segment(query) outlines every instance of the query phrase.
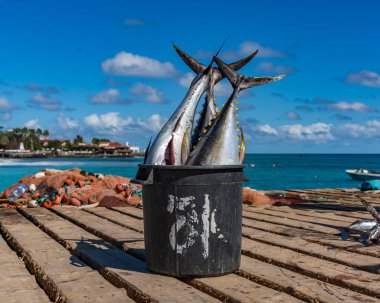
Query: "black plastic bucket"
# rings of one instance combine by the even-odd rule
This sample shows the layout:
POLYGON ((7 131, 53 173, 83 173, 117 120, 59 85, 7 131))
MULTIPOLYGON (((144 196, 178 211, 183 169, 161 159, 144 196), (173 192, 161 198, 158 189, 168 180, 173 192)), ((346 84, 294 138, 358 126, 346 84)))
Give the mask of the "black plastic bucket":
POLYGON ((174 276, 214 276, 234 272, 240 265, 242 221, 242 197, 243 165, 229 166, 172 166, 148 165, 140 164, 140 177, 145 176, 146 180, 133 180, 143 185, 144 234, 145 240, 145 255, 148 268, 153 271, 174 276))

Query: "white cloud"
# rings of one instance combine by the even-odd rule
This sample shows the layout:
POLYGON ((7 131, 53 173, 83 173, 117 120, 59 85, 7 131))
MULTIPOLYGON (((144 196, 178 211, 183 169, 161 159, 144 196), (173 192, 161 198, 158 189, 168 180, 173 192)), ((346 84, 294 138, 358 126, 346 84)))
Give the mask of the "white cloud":
POLYGON ((147 85, 143 83, 137 83, 128 91, 134 96, 139 96, 143 98, 146 102, 158 104, 159 103, 163 103, 167 102, 162 91, 155 88, 147 85))
POLYGON ((133 123, 133 119, 130 117, 122 118, 118 112, 111 112, 103 114, 94 114, 84 117, 84 124, 94 131, 99 134, 103 134, 116 135, 125 131, 124 128, 129 126, 133 123))
POLYGON ((195 74, 190 72, 185 74, 180 78, 179 79, 179 83, 182 87, 187 88, 189 88, 192 82, 195 77, 195 74))
POLYGON ((39 119, 32 119, 30 120, 26 122, 25 122, 23 126, 28 128, 30 129, 34 129, 41 128, 41 126, 39 124, 39 119))
POLYGON ((8 111, 16 109, 17 107, 13 105, 9 102, 9 100, 4 97, 0 97, 0 111, 8 111))
POLYGON ((280 126, 280 129, 284 136, 285 137, 292 139, 303 141, 307 140, 308 141, 314 141, 318 143, 321 143, 333 140, 335 139, 332 133, 333 126, 331 124, 327 124, 318 122, 310 125, 304 126, 300 124, 286 125, 280 126))
POLYGON ((261 135, 263 134, 265 135, 276 136, 278 135, 278 131, 274 128, 272 127, 268 124, 263 124, 265 125, 259 125, 257 126, 257 130, 261 135))
POLYGON ((71 118, 67 118, 61 113, 56 116, 56 121, 59 128, 63 130, 71 130, 78 129, 79 127, 79 123, 75 120, 71 118))
POLYGON ((262 71, 267 73, 286 74, 290 74, 295 72, 296 71, 295 68, 287 66, 280 65, 276 65, 271 62, 260 62, 256 69, 257 70, 262 71))
POLYGON ((241 43, 238 50, 232 51, 227 51, 222 54, 222 57, 228 59, 237 59, 237 58, 241 59, 241 58, 249 55, 256 51, 258 49, 259 51, 257 55, 259 57, 269 57, 284 58, 288 56, 283 52, 272 48, 264 46, 255 41, 246 41, 241 43))
POLYGON ((146 120, 144 120, 138 119, 136 123, 137 123, 137 125, 145 129, 146 130, 155 132, 159 132, 162 127, 163 126, 167 119, 163 117, 162 117, 158 114, 154 114, 151 116, 146 120))
POLYGON ((1 114, 0 115, 0 121, 7 121, 11 120, 12 116, 12 113, 10 112, 5 112, 1 114))
POLYGON ((375 72, 370 71, 366 70, 364 70, 357 73, 350 73, 347 77, 346 82, 352 84, 358 84, 363 86, 374 87, 380 87, 380 75, 375 72))
POLYGON ((161 62, 155 59, 134 54, 122 51, 113 57, 102 62, 102 68, 104 73, 113 75, 122 76, 134 76, 157 77, 170 77, 174 75, 176 71, 173 65, 169 62, 161 62))
POLYGON ((102 104, 117 103, 117 101, 120 95, 120 92, 116 89, 107 89, 107 90, 100 92, 95 95, 91 97, 90 102, 94 104, 102 104))
POLYGON ((336 132, 341 136, 347 138, 351 138, 355 139, 360 138, 365 138, 369 139, 380 138, 380 120, 369 120, 361 124, 357 123, 349 123, 343 124, 338 127, 337 126, 336 132))
POLYGON ((39 92, 33 96, 28 102, 31 106, 36 108, 41 109, 52 111, 55 111, 60 109, 61 103, 59 100, 49 97, 49 96, 39 92))
POLYGON ((328 105, 328 108, 340 111, 349 112, 363 112, 361 113, 375 112, 376 110, 360 102, 352 102, 352 103, 344 101, 339 101, 341 102, 335 102, 331 104, 328 105))
POLYGON ((159 132, 159 131, 167 120, 168 119, 157 114, 153 114, 146 120, 138 118, 137 121, 131 117, 123 117, 117 112, 110 112, 103 114, 92 114, 84 118, 84 130, 85 130, 94 135, 107 135, 116 137, 135 136, 139 138, 145 138, 151 135, 159 132))
POLYGON ((300 116, 297 112, 291 111, 290 112, 286 112, 285 114, 288 119, 293 120, 300 120, 301 117, 300 116))

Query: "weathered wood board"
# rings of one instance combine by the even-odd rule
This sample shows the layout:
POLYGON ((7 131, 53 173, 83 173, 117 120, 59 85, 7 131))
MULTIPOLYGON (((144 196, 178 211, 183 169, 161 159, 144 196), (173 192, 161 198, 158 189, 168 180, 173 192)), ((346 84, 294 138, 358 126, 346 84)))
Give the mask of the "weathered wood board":
POLYGON ((361 205, 355 195, 366 195, 375 206, 380 205, 380 200, 375 193, 364 194, 353 190, 338 189, 296 190, 288 191, 292 195, 299 193, 322 200, 326 197, 326 202, 309 202, 289 205, 250 207, 243 207, 243 234, 241 267, 234 273, 219 277, 189 278, 177 278, 160 275, 149 271, 145 264, 145 253, 143 237, 143 210, 131 207, 97 208, 82 210, 71 208, 0 210, 0 302, 109 302, 327 302, 380 302, 380 246, 365 247, 354 239, 343 241, 340 236, 340 231, 356 220, 371 217, 361 205))

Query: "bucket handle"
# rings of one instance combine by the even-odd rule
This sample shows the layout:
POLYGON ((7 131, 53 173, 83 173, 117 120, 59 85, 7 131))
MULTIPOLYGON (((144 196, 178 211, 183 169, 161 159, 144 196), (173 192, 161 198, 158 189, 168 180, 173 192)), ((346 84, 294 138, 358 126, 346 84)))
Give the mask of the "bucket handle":
POLYGON ((153 171, 152 169, 149 173, 149 175, 147 179, 146 180, 142 180, 132 179, 131 178, 130 183, 134 184, 145 185, 149 185, 153 184, 153 171))

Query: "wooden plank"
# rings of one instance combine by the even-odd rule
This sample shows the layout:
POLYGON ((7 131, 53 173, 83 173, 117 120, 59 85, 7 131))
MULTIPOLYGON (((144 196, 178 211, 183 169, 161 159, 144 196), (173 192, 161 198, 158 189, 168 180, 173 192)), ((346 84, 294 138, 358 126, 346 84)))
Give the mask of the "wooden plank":
POLYGON ((284 192, 285 192, 304 194, 308 195, 311 199, 323 197, 334 200, 341 204, 356 205, 360 206, 362 204, 358 200, 356 196, 365 197, 369 201, 374 204, 378 207, 380 202, 378 196, 372 193, 368 192, 358 192, 353 194, 348 193, 348 194, 342 191, 336 191, 316 190, 288 190, 284 192))
POLYGON ((347 266, 300 253, 284 248, 274 246, 243 238, 242 245, 242 253, 247 256, 253 257, 262 261, 276 265, 319 280, 347 288, 368 295, 380 298, 380 275, 371 273, 347 266))
POLYGON ((3 235, 14 250, 21 256, 27 268, 35 275, 37 280, 52 301, 59 302, 79 302, 83 303, 88 302, 133 302, 127 296, 124 290, 120 290, 106 281, 96 272, 76 257, 71 255, 69 252, 21 215, 15 210, 9 210, 5 209, 0 211, 0 224, 3 235))
POLYGON ((200 278, 191 280, 190 284, 207 292, 214 293, 217 298, 224 302, 242 302, 251 303, 274 302, 282 303, 289 302, 303 302, 281 291, 274 290, 233 274, 231 274, 220 277, 200 278))
MULTIPOLYGON (((187 280, 190 284, 224 301, 235 300, 239 299, 240 302, 263 302, 258 300, 266 296, 278 297, 279 302, 285 302, 294 301, 294 298, 290 298, 285 294, 279 294, 278 292, 250 281, 231 274, 220 278, 216 278, 217 283, 214 282, 214 278, 199 280, 200 279, 187 280), (252 296, 252 289, 263 295, 257 296, 252 296)), ((60 209, 53 209, 54 212, 59 212, 63 217, 80 226, 92 233, 104 239, 117 246, 128 253, 132 250, 129 242, 127 248, 123 245, 119 247, 118 243, 123 243, 127 240, 122 231, 128 229, 107 220, 95 216, 86 212, 75 209, 60 209), (95 222, 91 222, 93 218, 98 218, 95 222)), ((133 242, 134 248, 142 253, 135 256, 141 260, 145 260, 144 242, 133 242)), ((134 232, 138 235, 142 234, 134 232)))
POLYGON ((135 217, 139 219, 142 219, 143 211, 142 209, 133 207, 111 207, 112 210, 115 210, 125 214, 127 214, 131 216, 135 217))
POLYGON ((301 229, 264 222, 254 220, 250 220, 247 223, 247 220, 243 219, 243 226, 269 232, 285 236, 300 237, 304 240, 311 242, 317 243, 328 247, 328 249, 334 250, 341 249, 358 253, 372 256, 380 258, 380 246, 377 245, 368 247, 364 246, 357 241, 351 240, 347 241, 343 241, 340 236, 309 231, 301 229))
POLYGON ((341 250, 333 250, 326 246, 310 242, 298 237, 288 237, 250 228, 243 228, 243 235, 248 238, 264 243, 289 249, 309 255, 328 260, 366 271, 376 273, 380 273, 380 258, 359 254, 353 252, 341 250))
POLYGON ((133 218, 135 217, 126 216, 117 211, 113 211, 109 209, 101 207, 97 207, 99 208, 83 209, 88 212, 96 215, 102 218, 104 218, 110 221, 133 230, 140 232, 142 232, 143 228, 143 222, 141 219, 133 218))
POLYGON ((88 212, 82 211, 78 211, 78 209, 72 208, 57 207, 50 209, 55 213, 79 226, 89 232, 101 238, 134 256, 138 258, 141 254, 141 246, 137 245, 136 242, 144 242, 143 234, 127 228, 103 218, 97 216, 88 212))
POLYGON ((380 245, 369 246, 365 246, 358 242, 353 240, 343 241, 340 237, 331 235, 314 235, 310 234, 308 235, 302 236, 302 240, 303 239, 310 242, 318 243, 324 245, 328 247, 328 249, 334 250, 341 249, 353 252, 380 258, 380 245))
MULTIPOLYGON (((353 291, 335 285, 327 284, 315 279, 321 276, 312 273, 313 278, 308 277, 276 266, 267 264, 271 268, 266 267, 260 272, 256 262, 261 262, 250 258, 247 260, 242 255, 242 263, 239 272, 244 272, 243 276, 251 277, 254 281, 276 289, 277 286, 279 290, 286 291, 292 295, 304 300, 312 302, 316 302, 317 297, 319 301, 332 302, 377 302, 380 300, 361 295, 353 291), (283 279, 279 280, 278 274, 274 273, 282 273, 283 279), (308 287, 309 283, 316 288, 308 287), (294 283, 294 277, 299 277, 294 283), (262 276, 265 276, 266 280, 264 281, 262 276), (255 265, 250 266, 251 262, 255 265), (314 296, 312 299, 310 296, 314 296)), ((346 276, 338 276, 347 274, 347 279, 351 275, 356 272, 353 268, 327 261, 321 260, 317 258, 310 257, 312 261, 316 260, 325 266, 329 266, 330 263, 335 264, 332 268, 338 268, 330 271, 328 276, 322 276, 322 280, 326 281, 332 279, 332 277, 343 278, 346 276)), ((336 279, 335 284, 341 285, 342 284, 346 287, 352 287, 352 285, 347 285, 336 279)), ((272 247, 267 245, 264 249, 260 250, 262 254, 259 258, 265 256, 266 247, 272 247)), ((368 273, 374 282, 380 277, 368 273)), ((277 248, 277 254, 281 255, 285 249, 277 248)), ((373 294, 373 290, 364 289, 360 289, 364 292, 373 294)), ((252 243, 252 241, 244 238, 242 243, 252 243)), ((291 268, 296 271, 299 271, 298 266, 291 268)), ((367 274, 362 271, 357 271, 365 275, 367 274)), ((359 283, 365 288, 365 283, 359 283)), ((306 272, 311 273, 308 267, 306 272)), ((255 224, 257 221, 252 220, 255 224)), ((247 253, 252 256, 251 252, 247 253)), ((262 222, 257 223, 268 224, 262 222)), ((286 229, 289 227, 281 227, 286 229)))
MULTIPOLYGON (((297 214, 283 212, 275 211, 271 209, 257 208, 253 208, 249 211, 243 211, 243 217, 252 218, 256 217, 252 214, 258 214, 267 215, 275 217, 291 219, 293 221, 298 221, 316 224, 323 226, 328 226, 340 228, 345 228, 351 223, 329 219, 313 217, 305 216, 297 214)), ((352 224, 355 220, 351 220, 352 224)))
POLYGON ((125 288, 129 296, 135 300, 139 301, 186 302, 217 302, 214 298, 205 294, 174 278, 153 273, 148 270, 144 262, 123 252, 112 245, 70 222, 43 208, 36 208, 34 209, 20 209, 20 211, 57 241, 61 243, 75 255, 79 257, 94 268, 98 269, 102 276, 116 286, 125 288))
POLYGON ((306 209, 311 210, 322 213, 331 213, 331 212, 338 215, 360 219, 367 219, 372 217, 368 215, 368 211, 363 207, 351 207, 339 205, 321 204, 307 204, 297 203, 299 204, 294 204, 291 206, 297 209, 306 209))
POLYGON ((255 213, 250 213, 248 212, 243 215, 243 226, 253 226, 253 220, 258 221, 266 222, 280 225, 302 229, 308 231, 324 233, 328 234, 339 235, 340 233, 339 227, 328 226, 306 222, 298 221, 292 219, 284 218, 261 214, 255 213))
MULTIPOLYGON (((349 225, 354 221, 356 220, 351 217, 343 216, 339 215, 334 212, 325 212, 323 213, 305 209, 298 209, 293 207, 285 206, 273 206, 269 207, 264 208, 268 210, 269 210, 275 214, 280 213, 285 215, 286 214, 290 214, 299 216, 303 216, 317 218, 328 219, 336 221, 348 222, 345 224, 349 225)), ((254 207, 248 207, 243 209, 246 211, 251 212, 255 209, 257 208, 254 207)))
POLYGON ((0 302, 21 303, 27 302, 32 303, 44 303, 51 302, 47 295, 39 286, 36 281, 34 276, 29 273, 24 264, 17 256, 15 252, 9 248, 4 239, 0 235, 0 302))
POLYGON ((238 271, 239 274, 260 284, 282 291, 286 292, 294 296, 307 302, 334 303, 341 303, 374 302, 379 300, 338 286, 322 282, 316 279, 305 276, 289 270, 248 257, 243 255, 241 261, 241 265, 238 271))

